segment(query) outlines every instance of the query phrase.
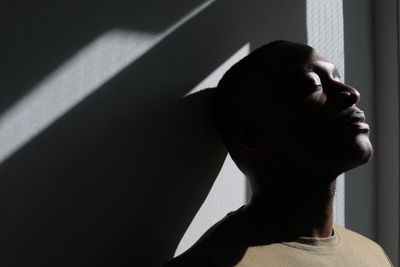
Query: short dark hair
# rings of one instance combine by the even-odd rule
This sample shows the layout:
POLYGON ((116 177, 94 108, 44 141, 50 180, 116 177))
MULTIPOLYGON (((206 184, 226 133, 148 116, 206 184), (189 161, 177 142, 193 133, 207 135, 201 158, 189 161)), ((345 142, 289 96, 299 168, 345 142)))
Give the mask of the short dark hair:
POLYGON ((259 99, 260 93, 266 88, 259 88, 267 83, 266 71, 267 73, 274 63, 268 62, 269 53, 272 47, 281 44, 290 42, 283 40, 277 40, 264 45, 258 48, 235 64, 223 75, 216 88, 216 99, 215 106, 217 123, 229 152, 234 149, 230 146, 231 140, 231 132, 236 118, 242 116, 246 116, 246 112, 252 112, 248 109, 255 108, 257 97, 259 99), (246 103, 254 103, 255 105, 246 105, 246 103))

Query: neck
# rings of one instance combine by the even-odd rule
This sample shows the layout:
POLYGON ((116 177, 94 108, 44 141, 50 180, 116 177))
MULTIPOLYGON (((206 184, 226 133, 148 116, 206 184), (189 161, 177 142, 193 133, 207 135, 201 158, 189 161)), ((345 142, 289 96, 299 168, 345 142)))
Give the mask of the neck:
POLYGON ((275 183, 270 182, 266 185, 262 186, 258 185, 254 188, 254 193, 251 201, 246 209, 254 220, 261 221, 265 221, 276 233, 280 233, 283 238, 308 237, 328 237, 332 235, 333 215, 333 200, 336 182, 336 176, 308 176, 306 177, 297 175, 295 179, 288 179, 287 176, 277 175, 264 179, 270 181, 280 181, 275 183))

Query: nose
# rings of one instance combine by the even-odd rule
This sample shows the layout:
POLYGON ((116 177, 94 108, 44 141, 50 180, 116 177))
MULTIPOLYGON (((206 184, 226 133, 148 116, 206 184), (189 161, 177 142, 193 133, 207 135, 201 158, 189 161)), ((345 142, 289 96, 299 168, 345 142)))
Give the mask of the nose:
POLYGON ((354 88, 346 84, 341 83, 338 87, 337 100, 339 104, 344 106, 345 107, 356 105, 360 100, 360 93, 354 88))

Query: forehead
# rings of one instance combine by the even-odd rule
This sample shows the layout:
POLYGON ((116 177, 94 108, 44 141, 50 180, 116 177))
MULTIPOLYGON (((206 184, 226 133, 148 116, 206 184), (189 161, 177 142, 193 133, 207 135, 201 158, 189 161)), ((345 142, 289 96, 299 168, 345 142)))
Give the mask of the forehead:
POLYGON ((266 67, 263 72, 265 85, 263 87, 267 96, 269 96, 271 100, 275 101, 279 104, 283 101, 287 101, 291 99, 303 98, 307 88, 313 82, 310 82, 310 76, 305 74, 312 72, 315 72, 321 79, 329 77, 336 79, 340 78, 337 68, 334 64, 319 54, 316 50, 309 46, 295 43, 287 43, 279 45, 270 50, 270 54, 265 58, 266 67))
POLYGON ((325 58, 320 55, 319 53, 314 50, 310 53, 309 57, 302 63, 303 72, 304 71, 305 72, 318 71, 316 72, 322 71, 322 72, 330 74, 335 77, 340 77, 339 71, 338 70, 334 64, 325 58))
POLYGON ((270 50, 270 54, 266 57, 267 67, 265 70, 273 83, 285 84, 295 82, 304 77, 306 73, 315 72, 319 75, 329 76, 335 78, 340 78, 339 72, 334 64, 319 54, 316 50, 309 46, 296 43, 284 43, 277 46, 270 50))

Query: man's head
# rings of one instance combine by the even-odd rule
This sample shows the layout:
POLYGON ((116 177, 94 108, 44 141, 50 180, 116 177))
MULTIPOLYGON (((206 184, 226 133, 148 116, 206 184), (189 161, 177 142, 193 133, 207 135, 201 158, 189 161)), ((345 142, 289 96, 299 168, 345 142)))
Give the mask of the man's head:
POLYGON ((217 88, 217 106, 219 121, 225 143, 232 157, 240 169, 249 176, 263 175, 268 169, 289 166, 306 169, 320 169, 336 175, 366 162, 371 158, 373 150, 369 138, 369 127, 364 121, 363 112, 356 106, 361 97, 357 90, 342 82, 335 66, 316 52, 313 48, 306 45, 284 41, 277 41, 259 48, 231 68, 220 81, 217 88))

